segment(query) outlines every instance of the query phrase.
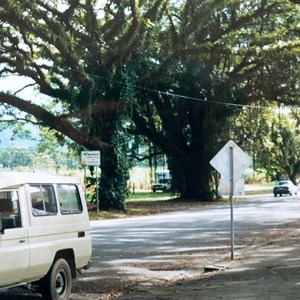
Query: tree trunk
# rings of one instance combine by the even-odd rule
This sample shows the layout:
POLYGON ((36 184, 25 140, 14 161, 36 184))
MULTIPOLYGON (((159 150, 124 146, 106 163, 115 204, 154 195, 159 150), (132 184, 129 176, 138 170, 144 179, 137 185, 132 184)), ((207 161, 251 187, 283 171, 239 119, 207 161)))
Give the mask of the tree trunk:
POLYGON ((189 159, 182 161, 176 161, 171 168, 172 176, 174 183, 175 188, 177 188, 183 200, 202 201, 211 201, 213 197, 209 184, 210 180, 211 173, 211 167, 204 161, 201 162, 198 158, 194 159, 193 157, 189 157, 189 159))
POLYGON ((185 200, 202 201, 210 201, 215 197, 210 186, 212 168, 209 163, 212 153, 213 148, 209 146, 212 139, 212 137, 208 134, 201 133, 204 134, 205 138, 201 138, 192 144, 189 151, 185 156, 178 158, 173 157, 171 165, 172 178, 174 181, 174 185, 181 194, 181 198, 185 200))
POLYGON ((115 148, 111 151, 107 152, 102 155, 101 168, 101 176, 99 186, 99 209, 109 209, 126 210, 125 202, 126 190, 128 175, 126 168, 118 163, 118 154, 115 148))
POLYGON ((104 152, 101 158, 101 174, 99 186, 99 209, 109 209, 126 210, 125 200, 127 193, 127 182, 129 178, 128 165, 126 153, 126 139, 124 139, 124 133, 116 131, 117 124, 120 122, 116 114, 113 121, 112 117, 106 122, 99 123, 97 129, 95 129, 105 142, 113 146, 109 150, 104 152))

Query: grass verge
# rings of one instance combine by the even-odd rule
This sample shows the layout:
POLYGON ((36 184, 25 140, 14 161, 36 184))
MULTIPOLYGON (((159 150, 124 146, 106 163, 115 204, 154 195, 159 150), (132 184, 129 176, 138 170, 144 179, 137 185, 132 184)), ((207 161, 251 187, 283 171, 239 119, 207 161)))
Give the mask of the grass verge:
MULTIPOLYGON (((96 211, 90 211, 90 220, 100 220, 132 217, 148 215, 158 213, 168 212, 189 209, 196 207, 201 207, 219 203, 221 202, 210 202, 188 201, 183 200, 177 197, 177 195, 165 193, 136 193, 130 195, 126 201, 127 211, 125 212, 117 210, 108 210, 104 211, 100 210, 98 215, 96 211)), ((222 203, 226 203, 223 200, 222 203)))

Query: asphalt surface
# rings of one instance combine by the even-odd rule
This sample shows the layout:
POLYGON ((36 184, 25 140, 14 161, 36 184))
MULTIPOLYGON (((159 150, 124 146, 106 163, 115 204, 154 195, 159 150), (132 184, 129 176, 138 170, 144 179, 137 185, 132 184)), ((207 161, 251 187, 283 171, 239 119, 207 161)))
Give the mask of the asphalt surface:
MULTIPOLYGON (((234 204, 235 245, 234 250, 234 260, 230 261, 230 212, 229 205, 212 206, 208 207, 139 218, 100 222, 92 222, 94 242, 95 266, 101 274, 106 274, 104 270, 109 270, 111 277, 119 280, 119 288, 115 286, 115 293, 98 296, 94 294, 88 294, 95 299, 235 299, 267 299, 271 294, 267 297, 264 293, 272 289, 263 289, 269 284, 279 287, 283 275, 297 273, 297 267, 294 268, 298 253, 297 242, 297 223, 300 218, 300 196, 288 196, 275 198, 271 195, 259 197, 254 197, 234 204), (220 284, 220 290, 213 284, 215 277, 207 286, 213 286, 209 294, 196 278, 209 280, 210 276, 203 274, 204 267, 214 265, 224 267, 225 271, 217 274, 219 280, 229 280, 229 284, 220 284), (291 245, 292 251, 286 251, 287 236, 291 245), (274 273, 273 267, 275 263, 283 266, 274 273), (238 276, 250 277, 246 280, 235 280, 238 276), (250 290, 244 294, 239 289, 246 289, 249 283, 250 290), (126 285, 121 281, 126 277, 126 285), (256 287, 262 283, 260 290, 256 287), (245 267, 248 263, 252 268, 245 267), (268 248, 264 251, 266 246, 275 248, 268 248), (234 292, 234 287, 239 290, 234 292), (283 253, 278 255, 282 249, 283 253)), ((281 293, 277 299, 284 299, 281 293)), ((290 292, 296 290, 294 285, 290 292)))
MULTIPOLYGON (((299 255, 300 253, 298 223, 300 219, 300 197, 279 197, 265 196, 253 198, 236 203, 234 208, 235 230, 235 246, 234 261, 230 260, 229 205, 223 205, 129 219, 91 222, 93 230, 93 268, 75 283, 72 299, 106 300, 111 299, 245 299, 300 299, 299 255), (223 271, 208 273, 202 272, 207 265, 221 267, 223 271)), ((39 295, 33 294, 17 289, 6 293, 0 293, 0 299, 17 300, 41 299, 39 295)))
MULTIPOLYGON (((229 205, 213 205, 207 207, 135 218, 91 222, 93 231, 93 254, 94 268, 125 273, 129 275, 141 275, 145 272, 149 272, 152 276, 156 276, 157 280, 170 280, 177 278, 179 274, 188 276, 189 269, 170 272, 151 271, 146 266, 150 264, 155 265, 153 269, 159 264, 175 261, 182 261, 188 258, 194 257, 198 268, 199 262, 203 267, 212 259, 200 259, 208 253, 221 257, 231 252, 230 225, 230 210, 229 205)), ((270 196, 256 197, 234 203, 234 251, 251 245, 252 236, 258 236, 261 231, 288 223, 297 221, 300 217, 300 197, 274 197, 270 196)))

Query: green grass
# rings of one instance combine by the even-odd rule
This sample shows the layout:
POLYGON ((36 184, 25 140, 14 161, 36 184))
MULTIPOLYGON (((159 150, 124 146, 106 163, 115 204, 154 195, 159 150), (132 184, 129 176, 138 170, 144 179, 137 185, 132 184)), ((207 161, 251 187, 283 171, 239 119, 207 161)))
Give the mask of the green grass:
POLYGON ((126 202, 137 201, 148 201, 167 200, 172 199, 178 197, 178 195, 170 193, 166 193, 158 192, 155 193, 151 192, 139 192, 135 193, 130 193, 130 194, 126 200, 126 202))
POLYGON ((245 187, 245 194, 249 195, 254 194, 263 194, 272 192, 272 189, 274 185, 274 182, 269 182, 271 183, 255 184, 246 184, 245 187))

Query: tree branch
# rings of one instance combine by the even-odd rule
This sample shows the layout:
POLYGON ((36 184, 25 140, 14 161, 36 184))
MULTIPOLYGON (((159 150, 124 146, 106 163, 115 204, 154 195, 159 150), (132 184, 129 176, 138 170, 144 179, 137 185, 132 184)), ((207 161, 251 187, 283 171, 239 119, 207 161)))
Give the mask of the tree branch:
POLYGON ((36 118, 42 121, 45 126, 49 127, 58 131, 65 135, 75 142, 89 149, 94 150, 98 149, 103 150, 109 150, 112 146, 107 143, 103 142, 97 138, 89 136, 77 129, 73 126, 67 121, 60 118, 60 116, 56 116, 40 106, 37 105, 24 100, 17 97, 0 92, 0 103, 5 103, 21 110, 27 113, 32 115, 36 118))

